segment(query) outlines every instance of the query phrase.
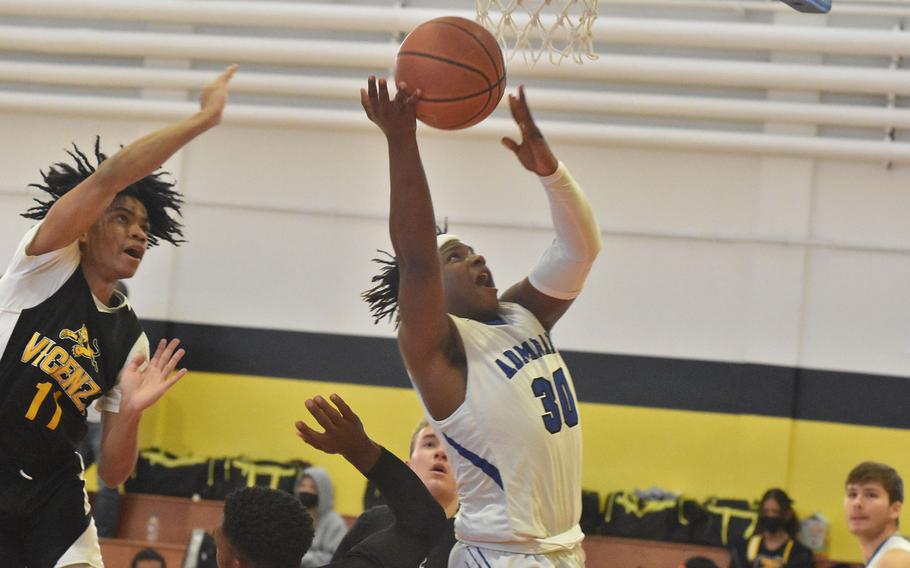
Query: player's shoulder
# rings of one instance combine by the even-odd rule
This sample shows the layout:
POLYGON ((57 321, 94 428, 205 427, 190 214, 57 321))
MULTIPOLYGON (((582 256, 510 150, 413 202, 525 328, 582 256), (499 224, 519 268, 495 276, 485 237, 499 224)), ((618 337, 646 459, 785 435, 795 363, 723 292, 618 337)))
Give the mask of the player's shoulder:
POLYGON ((531 322, 540 325, 540 321, 533 312, 524 306, 516 302, 501 301, 499 304, 499 312, 504 320, 514 324, 519 325, 531 322))
POLYGON ((884 552, 876 564, 877 568, 910 568, 910 544, 905 540, 906 546, 900 545, 894 547, 884 552))

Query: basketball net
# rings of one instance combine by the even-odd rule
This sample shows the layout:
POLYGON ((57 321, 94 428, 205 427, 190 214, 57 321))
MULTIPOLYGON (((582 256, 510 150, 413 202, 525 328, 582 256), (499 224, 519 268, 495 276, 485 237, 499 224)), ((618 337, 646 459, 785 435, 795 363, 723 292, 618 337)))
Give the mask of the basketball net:
POLYGON ((509 51, 509 60, 519 51, 524 58, 535 63, 546 53, 553 64, 560 64, 563 59, 570 58, 579 64, 583 63, 583 57, 594 61, 598 58, 594 51, 592 35, 592 26, 597 16, 597 0, 475 0, 478 23, 493 33, 504 50, 509 51))

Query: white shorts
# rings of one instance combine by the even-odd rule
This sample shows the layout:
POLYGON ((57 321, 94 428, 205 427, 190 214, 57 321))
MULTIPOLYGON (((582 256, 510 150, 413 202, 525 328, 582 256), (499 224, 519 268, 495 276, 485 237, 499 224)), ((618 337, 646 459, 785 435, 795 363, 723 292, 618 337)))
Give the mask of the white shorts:
POLYGON ((569 550, 555 552, 547 554, 524 554, 494 550, 457 542, 450 553, 449 562, 449 568, 580 568, 585 566, 585 554, 580 544, 569 550))
POLYGON ((55 568, 62 568, 72 566, 80 566, 85 565, 95 568, 104 568, 96 526, 93 519, 91 519, 89 525, 83 533, 60 558, 55 565, 55 568))

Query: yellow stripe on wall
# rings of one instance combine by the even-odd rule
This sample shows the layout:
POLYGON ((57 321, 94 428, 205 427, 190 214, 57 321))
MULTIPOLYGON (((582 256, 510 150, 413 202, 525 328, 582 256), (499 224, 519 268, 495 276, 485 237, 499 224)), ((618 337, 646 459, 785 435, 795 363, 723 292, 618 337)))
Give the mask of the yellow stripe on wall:
MULTIPOLYGON (((698 499, 712 496, 756 499, 769 487, 783 487, 796 501, 796 509, 803 517, 820 510, 832 524, 830 556, 840 560, 861 561, 858 545, 846 530, 842 514, 843 480, 850 468, 861 460, 872 459, 888 462, 910 478, 910 453, 898 449, 910 447, 910 431, 799 421, 780 418, 581 403, 585 448, 583 486, 601 493, 657 486, 698 499)), ((181 381, 145 416, 140 433, 140 447, 158 446, 176 454, 213 457, 242 455, 254 459, 284 460, 301 458, 328 469, 336 489, 336 508, 341 514, 359 515, 365 482, 358 472, 339 456, 328 456, 307 446, 295 435, 294 422, 302 417, 316 427, 303 405, 305 398, 338 392, 360 415, 370 436, 400 457, 406 457, 409 440, 422 412, 412 389, 194 372, 181 381)))

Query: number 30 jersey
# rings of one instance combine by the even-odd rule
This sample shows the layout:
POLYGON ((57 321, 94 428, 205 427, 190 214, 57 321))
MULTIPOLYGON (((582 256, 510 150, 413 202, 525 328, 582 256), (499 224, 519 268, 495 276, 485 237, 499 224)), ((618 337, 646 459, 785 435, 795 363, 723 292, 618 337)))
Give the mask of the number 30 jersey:
POLYGON ((118 375, 129 357, 138 352, 148 353, 148 344, 135 314, 123 296, 118 307, 108 308, 95 299, 82 273, 78 243, 40 256, 28 257, 24 250, 37 233, 34 227, 23 239, 0 282, 0 436, 0 466, 22 470, 27 475, 42 475, 77 460, 74 451, 86 430, 86 409, 92 401, 110 392, 102 403, 102 410, 119 411, 118 375))
POLYGON ((446 443, 448 459, 454 468, 460 499, 460 508, 455 524, 458 541, 491 549, 527 554, 538 554, 571 549, 581 542, 583 535, 578 525, 581 509, 582 431, 571 375, 543 327, 532 313, 517 303, 501 303, 499 309, 500 320, 485 323, 451 316, 463 342, 467 363, 466 401, 451 415, 440 422, 427 418, 446 443))

